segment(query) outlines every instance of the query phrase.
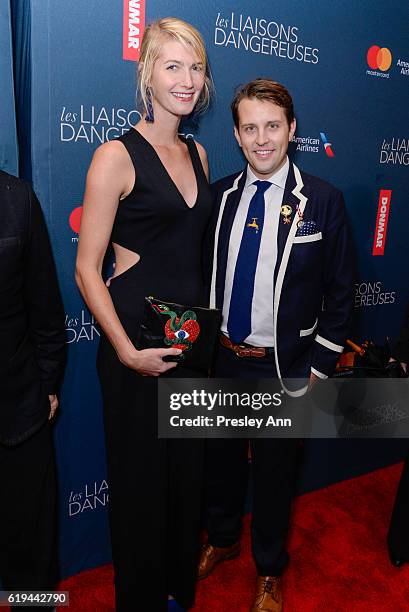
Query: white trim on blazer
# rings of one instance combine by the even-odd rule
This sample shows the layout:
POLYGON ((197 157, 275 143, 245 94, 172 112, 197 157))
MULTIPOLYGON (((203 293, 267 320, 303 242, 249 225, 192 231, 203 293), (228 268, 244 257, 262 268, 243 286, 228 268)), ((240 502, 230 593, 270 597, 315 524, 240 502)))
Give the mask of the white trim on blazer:
POLYGON ((343 353, 344 346, 338 345, 324 338, 318 334, 317 334, 315 338, 315 341, 327 348, 335 352, 343 353))
POLYGON ((318 322, 318 318, 316 318, 316 320, 314 324, 311 328, 305 329, 300 329, 299 334, 300 337, 305 337, 312 334, 315 330, 317 328, 318 322))
POLYGON ((317 241, 322 239, 322 232, 318 232, 313 234, 309 235, 295 237, 293 243, 303 243, 317 241))
POLYGON ((219 214, 215 231, 215 236, 213 256, 213 265, 211 285, 210 296, 210 308, 216 308, 216 285, 217 265, 217 261, 218 241, 220 229, 221 221, 223 216, 225 205, 228 195, 236 190, 237 190, 239 181, 244 173, 242 171, 236 178, 234 182, 232 187, 226 190, 223 194, 219 211, 219 214))
POLYGON ((274 319, 274 349, 275 363, 278 376, 284 391, 292 397, 298 397, 304 395, 308 389, 307 385, 295 391, 289 390, 284 384, 282 379, 278 356, 277 337, 277 319, 279 306, 284 278, 294 239, 297 229, 297 224, 300 216, 303 214, 308 198, 304 195, 300 191, 304 185, 302 179, 299 169, 293 164, 294 175, 296 180, 296 184, 292 192, 294 196, 298 199, 300 203, 298 209, 299 215, 295 214, 285 245, 275 285, 273 317, 274 319))

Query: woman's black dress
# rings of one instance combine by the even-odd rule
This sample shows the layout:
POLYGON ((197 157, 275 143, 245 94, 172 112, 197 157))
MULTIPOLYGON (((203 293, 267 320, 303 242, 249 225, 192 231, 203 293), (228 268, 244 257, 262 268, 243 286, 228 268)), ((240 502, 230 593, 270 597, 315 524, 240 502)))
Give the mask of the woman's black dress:
MULTIPOLYGON (((157 438, 157 378, 144 377, 121 364, 108 340, 102 335, 98 355, 98 370, 102 387, 110 494, 110 518, 113 558, 115 571, 116 603, 118 611, 139 610, 160 612, 167 609, 167 595, 171 593, 181 605, 187 608, 193 605, 197 563, 199 522, 202 485, 203 446, 201 440, 166 440, 157 438)), ((109 291, 117 313, 130 339, 136 344, 145 295, 187 305, 203 304, 201 253, 203 235, 211 210, 211 195, 196 146, 192 139, 182 139, 188 148, 197 181, 198 193, 195 205, 189 208, 151 144, 134 128, 119 138, 127 150, 135 167, 136 180, 133 190, 119 205, 112 232, 111 241, 141 255, 139 262, 111 280, 109 291)), ((167 375, 181 377, 201 377, 201 373, 178 366, 167 375)))

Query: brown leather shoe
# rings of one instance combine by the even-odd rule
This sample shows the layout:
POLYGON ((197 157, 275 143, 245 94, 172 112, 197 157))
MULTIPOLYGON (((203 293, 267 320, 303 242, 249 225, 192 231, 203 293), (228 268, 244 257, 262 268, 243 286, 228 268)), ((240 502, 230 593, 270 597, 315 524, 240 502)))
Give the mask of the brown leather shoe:
POLYGON ((233 559, 240 554, 240 543, 238 542, 229 547, 215 547, 208 543, 203 544, 200 557, 198 571, 198 579, 200 580, 208 577, 215 567, 218 564, 224 561, 233 559))
POLYGON ((281 580, 279 577, 269 576, 259 576, 258 575, 255 598, 249 612, 282 612, 283 606, 281 580))

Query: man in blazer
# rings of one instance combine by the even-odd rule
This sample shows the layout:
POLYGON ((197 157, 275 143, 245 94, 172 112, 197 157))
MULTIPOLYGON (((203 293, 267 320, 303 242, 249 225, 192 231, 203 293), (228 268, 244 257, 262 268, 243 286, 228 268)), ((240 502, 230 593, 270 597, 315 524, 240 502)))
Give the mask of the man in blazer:
MULTIPOLYGON (((344 344, 353 303, 353 266, 348 225, 341 192, 324 181, 301 172, 287 157, 288 145, 294 135, 296 124, 291 96, 283 86, 267 79, 257 79, 241 88, 232 103, 235 136, 248 163, 243 171, 218 181, 213 185, 214 211, 206 247, 207 269, 211 271, 210 288, 210 305, 221 309, 223 314, 220 339, 214 375, 223 378, 276 378, 290 397, 302 396, 317 379, 331 376, 344 344), (308 382, 299 389, 291 385, 291 379, 304 379, 308 382)), ((295 475, 297 441, 293 439, 260 439, 250 441, 253 479, 252 522, 252 547, 259 578, 251 611, 282 610, 281 575, 289 559, 285 547, 295 475)), ((248 468, 248 441, 215 439, 208 441, 206 488, 208 542, 203 547, 199 567, 199 579, 208 576, 217 564, 238 555, 240 551, 241 516, 246 493, 248 468)))
POLYGON ((58 405, 57 392, 61 380, 65 358, 65 333, 64 314, 47 230, 39 203, 29 184, 0 170, 0 483, 2 498, 0 506, 0 580, 5 590, 44 590, 52 587, 55 576, 56 546, 56 499, 53 449, 49 420, 53 417, 58 405))

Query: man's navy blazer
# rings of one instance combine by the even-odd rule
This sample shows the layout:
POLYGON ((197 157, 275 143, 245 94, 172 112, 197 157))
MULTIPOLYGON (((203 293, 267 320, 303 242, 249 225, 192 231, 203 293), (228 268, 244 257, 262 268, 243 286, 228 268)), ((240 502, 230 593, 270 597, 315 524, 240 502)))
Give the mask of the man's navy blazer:
POLYGON ((26 439, 41 427, 48 417, 50 409, 48 394, 56 393, 62 376, 65 357, 65 336, 64 313, 46 226, 39 203, 30 185, 24 181, 0 171, 0 443, 14 445, 26 439))
MULTIPOLYGON (((349 225, 341 192, 327 182, 299 171, 291 161, 282 202, 292 208, 291 223, 284 223, 284 217, 280 216, 277 244, 277 260, 274 272, 274 292, 273 303, 275 363, 280 379, 293 378, 309 378, 311 368, 326 376, 330 376, 334 370, 348 333, 353 304, 353 295, 355 275, 353 250, 349 225)), ((222 179, 213 184, 214 208, 205 243, 205 273, 210 293, 210 306, 222 309, 230 233, 246 180, 246 170, 222 179)))

